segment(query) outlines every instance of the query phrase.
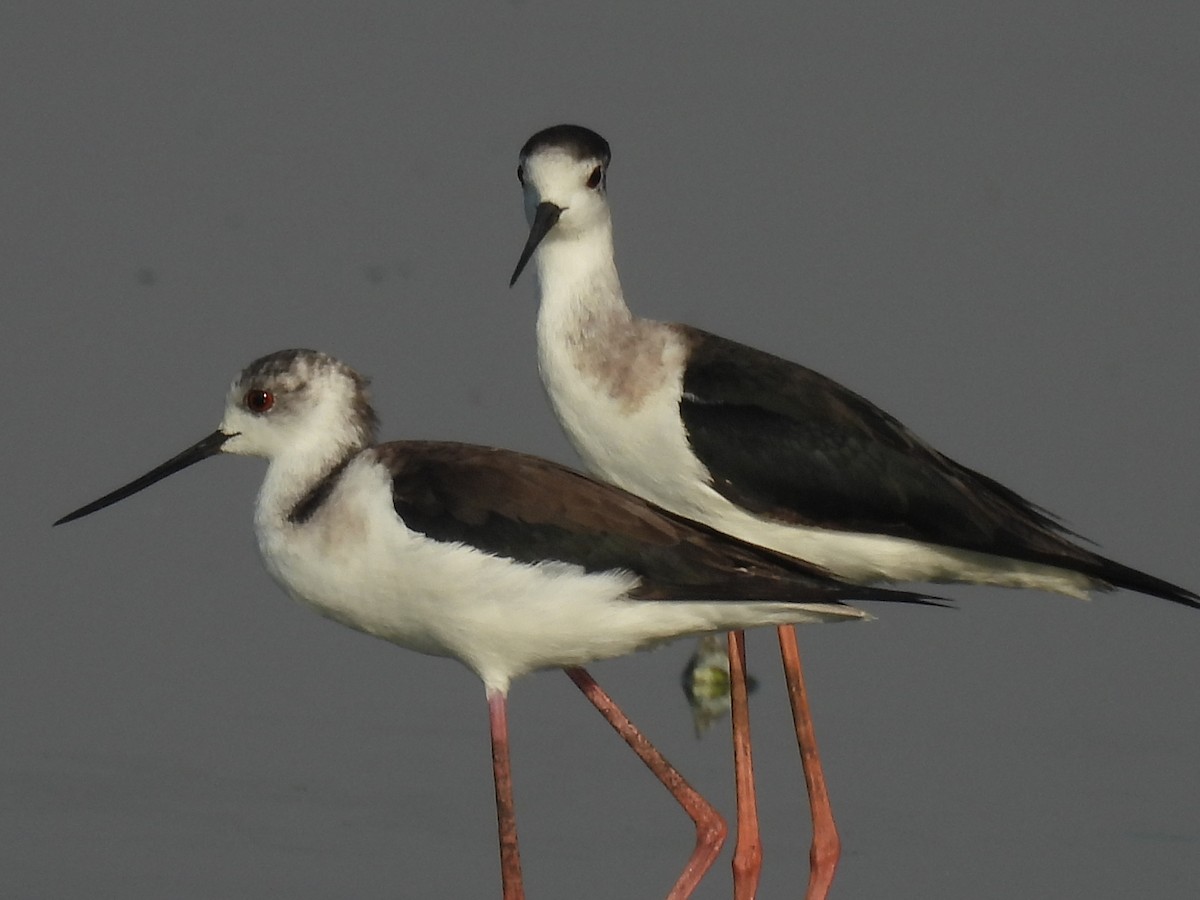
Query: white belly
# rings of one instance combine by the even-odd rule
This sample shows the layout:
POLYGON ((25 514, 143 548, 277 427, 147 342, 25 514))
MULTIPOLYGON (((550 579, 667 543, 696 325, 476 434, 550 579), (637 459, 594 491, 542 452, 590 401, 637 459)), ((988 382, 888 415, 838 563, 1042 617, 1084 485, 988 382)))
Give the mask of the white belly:
POLYGON ((758 625, 843 620, 861 617, 859 610, 819 604, 692 602, 653 603, 626 598, 639 579, 629 572, 587 573, 580 567, 559 562, 526 565, 461 544, 438 542, 405 527, 393 510, 387 473, 375 465, 356 463, 347 469, 337 487, 313 517, 298 526, 261 508, 255 522, 261 553, 272 576, 296 599, 340 623, 421 653, 456 658, 478 674, 490 689, 506 690, 511 679, 539 668, 577 665, 624 654, 682 635, 758 625))

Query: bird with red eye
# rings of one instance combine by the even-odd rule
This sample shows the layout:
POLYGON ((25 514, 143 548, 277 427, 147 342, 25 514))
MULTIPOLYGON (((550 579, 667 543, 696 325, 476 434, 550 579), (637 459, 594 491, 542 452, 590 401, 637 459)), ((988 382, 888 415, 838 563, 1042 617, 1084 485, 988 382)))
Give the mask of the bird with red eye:
POLYGON ((275 400, 273 393, 262 390, 250 389, 246 394, 244 398, 244 404, 247 410, 256 414, 263 414, 267 412, 274 406, 275 400))

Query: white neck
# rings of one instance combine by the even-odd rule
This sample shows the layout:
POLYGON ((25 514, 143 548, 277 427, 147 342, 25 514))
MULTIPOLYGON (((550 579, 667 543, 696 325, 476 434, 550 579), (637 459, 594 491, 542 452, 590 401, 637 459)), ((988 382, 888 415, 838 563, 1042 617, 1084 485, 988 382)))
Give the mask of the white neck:
POLYGON ((256 501, 255 519, 258 526, 278 527, 284 524, 298 503, 341 461, 362 449, 361 441, 351 439, 351 434, 340 429, 329 432, 313 432, 313 439, 294 443, 271 459, 256 501))
POLYGON ((662 423, 677 421, 668 412, 677 405, 683 352, 668 325, 634 317, 625 302, 614 262, 611 226, 606 222, 585 232, 565 235, 537 252, 540 294, 537 327, 539 370, 549 399, 562 426, 589 470, 627 488, 633 484, 623 469, 638 469, 645 455, 662 452, 662 423))
POLYGON ((582 332, 598 321, 616 325, 631 322, 632 316, 624 300, 614 258, 611 221, 607 220, 581 232, 548 235, 538 249, 534 257, 540 297, 538 330, 551 332, 560 340, 578 339, 582 332))

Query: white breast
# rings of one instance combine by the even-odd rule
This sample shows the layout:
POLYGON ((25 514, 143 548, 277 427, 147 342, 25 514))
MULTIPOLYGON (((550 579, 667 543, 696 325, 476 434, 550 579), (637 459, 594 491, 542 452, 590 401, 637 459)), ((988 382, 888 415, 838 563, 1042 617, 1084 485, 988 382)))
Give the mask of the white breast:
POLYGON ((539 668, 577 665, 630 652, 681 635, 761 624, 848 619, 862 616, 858 610, 813 604, 657 603, 626 599, 639 580, 629 572, 586 573, 581 567, 558 562, 526 565, 461 544, 438 542, 406 527, 393 511, 389 473, 367 455, 350 464, 324 504, 303 524, 290 524, 283 515, 268 515, 269 505, 261 500, 256 526, 262 556, 271 575, 296 599, 340 623, 419 652, 456 658, 478 674, 491 689, 506 690, 511 679, 539 668))
POLYGON ((538 324, 539 360, 543 381, 558 418, 588 469, 602 478, 670 510, 747 541, 812 562, 856 583, 946 581, 1041 589, 1084 598, 1095 584, 1090 578, 1068 570, 877 534, 862 534, 786 524, 755 515, 734 504, 712 488, 710 474, 691 450, 679 411, 687 347, 671 328, 659 324, 666 337, 658 379, 634 405, 581 365, 578 335, 570 336, 567 323, 547 314, 545 299, 538 324))

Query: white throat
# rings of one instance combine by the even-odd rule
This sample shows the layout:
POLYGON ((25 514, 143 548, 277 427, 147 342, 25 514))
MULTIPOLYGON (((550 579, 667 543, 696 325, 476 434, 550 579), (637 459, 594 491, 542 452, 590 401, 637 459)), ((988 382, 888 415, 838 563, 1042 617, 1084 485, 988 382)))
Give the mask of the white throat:
POLYGON ((535 254, 534 260, 540 298, 539 322, 546 318, 576 321, 588 313, 612 312, 629 317, 615 264, 611 222, 607 220, 581 231, 553 232, 544 239, 535 254))

